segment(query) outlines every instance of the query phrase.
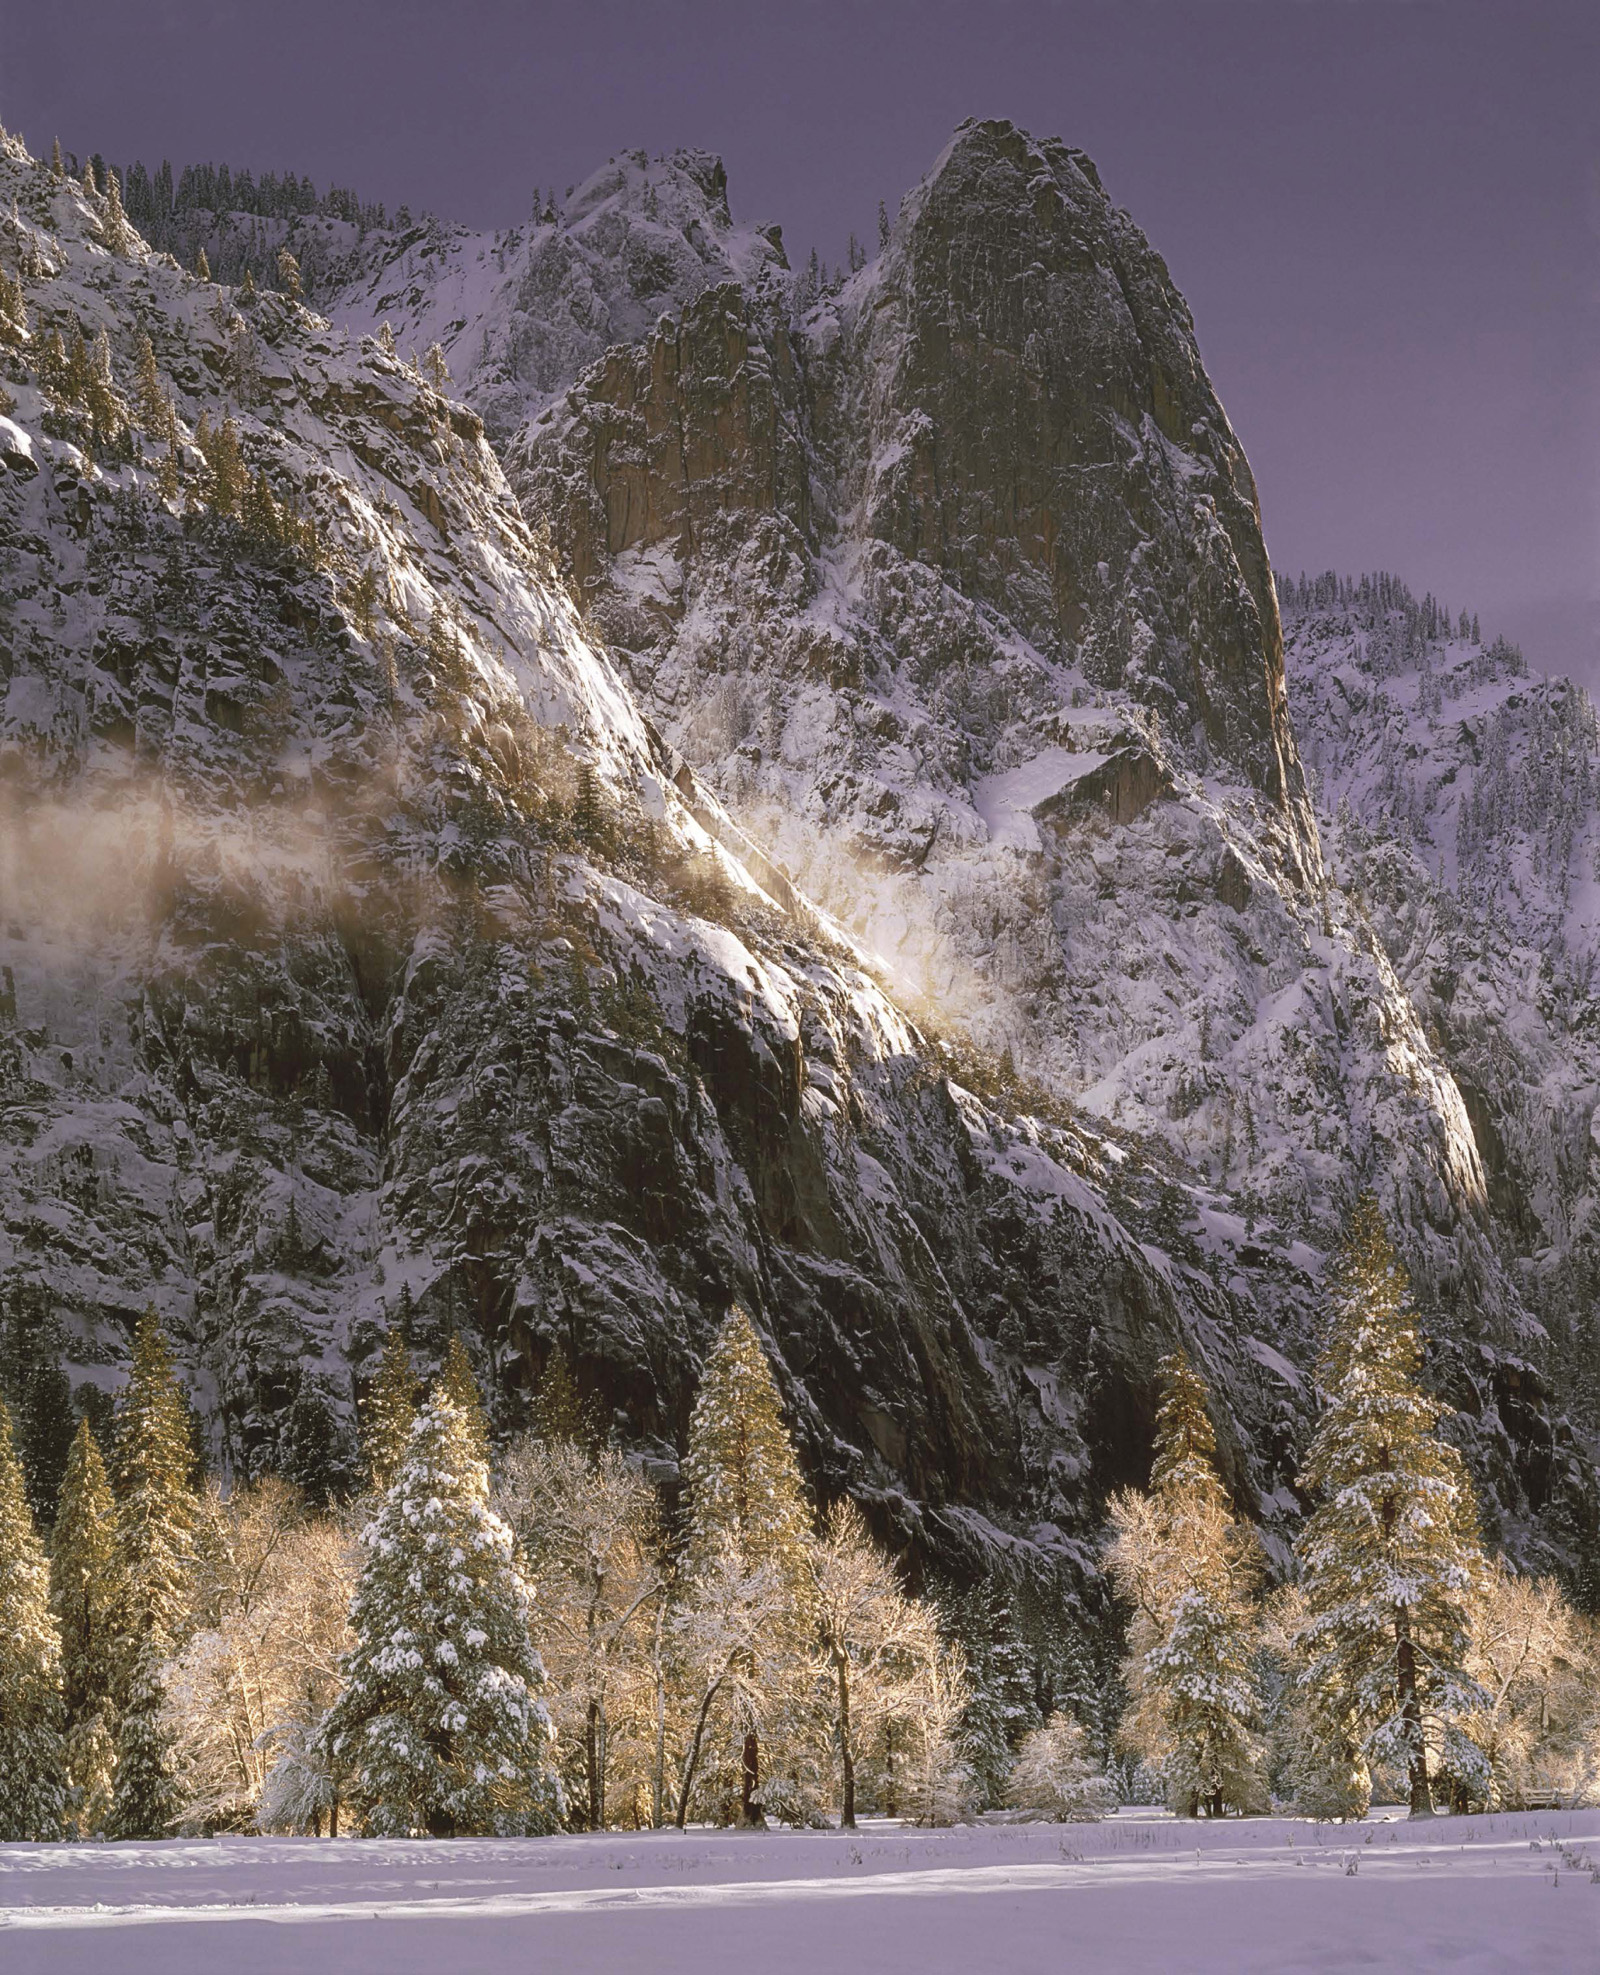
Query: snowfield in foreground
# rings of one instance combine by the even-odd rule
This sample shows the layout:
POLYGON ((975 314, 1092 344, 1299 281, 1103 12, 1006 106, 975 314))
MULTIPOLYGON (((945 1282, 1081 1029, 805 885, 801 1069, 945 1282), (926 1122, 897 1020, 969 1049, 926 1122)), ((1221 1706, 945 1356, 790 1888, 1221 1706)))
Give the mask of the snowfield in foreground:
POLYGON ((1413 1826, 1391 1812, 1349 1828, 1270 1818, 1205 1827, 1132 1812, 1098 1825, 982 1827, 930 1832, 874 1821, 855 1834, 665 1832, 525 1841, 398 1842, 235 1839, 85 1846, 0 1846, 0 1963, 7 1975, 223 1971, 233 1975, 315 1967, 323 1975, 498 1975, 499 1970, 713 1975, 758 1967, 767 1975, 863 1968, 885 1971, 1250 1970, 1600 1971, 1600 1810, 1506 1814, 1413 1826))

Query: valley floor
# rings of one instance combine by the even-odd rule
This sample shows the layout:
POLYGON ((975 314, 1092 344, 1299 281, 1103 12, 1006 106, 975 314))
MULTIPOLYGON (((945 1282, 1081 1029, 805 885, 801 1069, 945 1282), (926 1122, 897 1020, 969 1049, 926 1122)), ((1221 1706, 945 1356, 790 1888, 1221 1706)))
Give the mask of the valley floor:
POLYGON ((1524 1971, 1600 1971, 1600 1811, 1509 1814, 1412 1826, 1390 1811, 1349 1829, 1277 1818, 1198 1826, 1135 1811, 1089 1826, 1004 1826, 925 1831, 874 1820, 856 1834, 666 1832, 524 1841, 399 1842, 233 1839, 116 1845, 0 1846, 0 1966, 13 1975, 180 1975, 200 1970, 257 1975, 312 1968, 324 1975, 492 1975, 511 1970, 713 1975, 759 1968, 763 1975, 830 1975, 830 1971, 1162 1971, 1524 1971))

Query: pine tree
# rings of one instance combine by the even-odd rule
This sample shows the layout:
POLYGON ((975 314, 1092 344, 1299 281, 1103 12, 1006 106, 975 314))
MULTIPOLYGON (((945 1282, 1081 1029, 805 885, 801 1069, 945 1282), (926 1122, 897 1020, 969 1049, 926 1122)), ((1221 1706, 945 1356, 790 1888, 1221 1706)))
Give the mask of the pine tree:
POLYGON ((386 1335, 378 1373, 362 1412, 362 1450, 373 1488, 380 1492, 386 1491, 405 1455, 416 1415, 416 1382, 404 1333, 397 1322, 386 1335))
MULTIPOLYGON (((810 1539, 810 1520, 795 1452, 783 1422, 780 1397, 763 1347, 746 1313, 733 1306, 708 1356, 692 1413, 683 1469, 687 1527, 686 1562, 690 1579, 725 1570, 729 1555, 745 1574, 770 1568, 781 1593, 789 1621, 775 1629, 770 1643, 779 1658, 803 1624, 807 1595, 806 1547, 810 1539)), ((746 1822, 758 1822, 754 1799, 759 1785, 759 1745, 753 1726, 746 1733, 741 1758, 741 1814, 746 1822)))
POLYGON ((101 223, 101 237, 109 252, 116 255, 126 254, 132 245, 133 235, 122 202, 121 186, 117 172, 113 169, 107 173, 105 208, 101 223))
POLYGON ((65 1811, 62 1682, 59 1632, 50 1606, 48 1566, 26 1500, 22 1468, 13 1445, 9 1413, 0 1403, 0 1842, 58 1839, 62 1832, 65 1811))
POLYGON ((115 1506, 96 1437, 85 1417, 73 1442, 57 1508, 50 1567, 52 1605, 60 1628, 67 1722, 66 1771, 69 1817, 81 1836, 104 1829, 110 1814, 115 1748, 115 1712, 113 1693, 116 1678, 118 1580, 115 1506))
POLYGON ((961 1725, 962 1742, 977 1783, 989 1804, 1000 1805, 1019 1741, 1041 1724, 1034 1660, 1017 1626, 1012 1594, 988 1579, 960 1593, 941 1596, 941 1613, 947 1633, 960 1644, 965 1664, 969 1697, 961 1725))
POLYGON ((479 1385, 460 1331, 452 1331, 435 1393, 451 1402, 460 1411, 474 1460, 487 1467, 490 1459, 490 1434, 479 1385))
POLYGON ((29 338, 25 295, 20 280, 0 269, 0 345, 19 349, 29 338))
POLYGON ((196 431, 196 444, 205 463, 202 485, 202 497, 206 505, 221 516, 238 517, 249 485, 249 474, 239 446, 237 425, 231 416, 225 417, 220 427, 212 428, 206 413, 202 412, 196 431))
POLYGON ((581 1394, 566 1355, 558 1343, 553 1347, 534 1395, 531 1410, 531 1432, 536 1439, 547 1444, 570 1444, 591 1448, 602 1438, 596 1406, 581 1394))
POLYGON ((1209 1412, 1209 1396, 1204 1381, 1183 1351, 1163 1356, 1156 1368, 1163 1392, 1157 1410, 1151 1476, 1151 1490, 1176 1502, 1196 1500, 1227 1508, 1227 1498, 1216 1467, 1216 1433, 1209 1412))
POLYGON ((188 1604, 196 1507, 190 1486, 192 1460, 187 1409, 158 1316, 148 1307, 136 1328, 129 1381, 118 1409, 115 1462, 118 1506, 120 1652, 117 1695, 120 1711, 112 1829, 120 1837, 163 1835, 178 1807, 169 1739, 161 1721, 161 1667, 180 1641, 188 1604))
POLYGON ((346 613, 360 636, 366 639, 373 639, 377 626, 377 609, 380 591, 378 573, 373 564, 366 563, 345 590, 342 600, 346 613))
POLYGON ((580 761, 577 768, 572 813, 572 835, 579 844, 603 856, 608 852, 611 837, 609 819, 593 769, 587 761, 580 761))
POLYGON ((292 300, 299 301, 302 295, 301 267, 288 247, 284 246, 279 250, 276 260, 277 275, 280 287, 292 300))
POLYGON ((99 191, 96 181, 93 160, 91 159, 85 163, 81 180, 81 190, 85 196, 91 199, 98 199, 99 191))
POLYGON ((890 224, 884 201, 879 200, 877 220, 878 226, 878 240, 880 252, 888 247, 891 233, 890 224))
POLYGON ((424 376, 432 387, 441 394, 446 392, 451 381, 447 360, 441 344, 435 341, 426 352, 423 365, 424 376))
POLYGON ((1296 1635, 1306 1689, 1324 1705, 1331 1699, 1353 1722, 1366 1759, 1396 1763, 1407 1776, 1412 1816, 1432 1815, 1431 1762, 1441 1762, 1467 1786, 1484 1765, 1460 1724, 1483 1700, 1464 1670, 1469 1649, 1471 1604, 1485 1571, 1472 1488, 1458 1453, 1436 1434, 1447 1408, 1420 1389, 1421 1339, 1404 1268, 1394 1253, 1378 1202, 1369 1192, 1357 1202, 1345 1240, 1328 1275, 1329 1325, 1318 1379, 1329 1398, 1309 1449, 1299 1484, 1320 1500, 1297 1541, 1305 1615, 1296 1635))
POLYGON ((52 176, 59 181, 65 177, 65 170, 59 138, 53 140, 51 166, 52 176))
POLYGON ((539 1833, 553 1829, 560 1812, 546 1709, 538 1696, 544 1671, 529 1642, 531 1595, 516 1566, 511 1531, 489 1507, 487 1470, 472 1452, 470 1429, 459 1408, 437 1396, 417 1418, 404 1459, 362 1540, 365 1558, 350 1617, 356 1643, 345 1663, 346 1688, 324 1721, 321 1742, 350 1772, 370 1833, 389 1836, 539 1833))
POLYGON ((783 1422, 781 1401, 765 1350, 747 1314, 734 1305, 707 1357, 692 1414, 683 1468, 690 1570, 714 1559, 724 1542, 731 1542, 747 1568, 773 1561, 785 1578, 800 1584, 805 1576, 804 1552, 810 1535, 810 1520, 794 1447, 783 1422))
POLYGON ((177 503, 181 495, 182 485, 178 440, 175 435, 169 442, 167 450, 161 457, 157 479, 158 499, 169 507, 177 503))
MULTIPOLYGON (((283 532, 282 516, 265 472, 247 473, 240 512, 241 525, 247 535, 264 550, 269 550, 281 543, 283 532)), ((292 1197, 283 1240, 284 1261, 289 1267, 296 1266, 299 1258, 298 1210, 292 1197)))
POLYGON ((43 1357, 31 1369, 22 1390, 16 1417, 16 1444, 23 1463, 31 1511, 40 1528, 51 1524, 76 1427, 69 1380, 58 1363, 43 1357))
POLYGON ((176 419, 174 409, 161 381, 151 340, 148 335, 141 335, 136 363, 135 397, 139 422, 143 430, 153 438, 173 439, 176 435, 176 419))
POLYGON ((195 268, 196 278, 204 282, 211 282, 211 272, 207 255, 203 246, 198 249, 195 268))
POLYGON ((1133 1607, 1126 1675, 1131 1698, 1121 1735, 1128 1748, 1161 1766, 1171 1808, 1187 1816, 1265 1807, 1265 1748, 1257 1732, 1261 1701, 1252 1658, 1256 1621, 1247 1601, 1257 1562, 1252 1536, 1235 1522, 1214 1460, 1215 1439, 1204 1381, 1181 1351, 1163 1358, 1150 1496, 1119 1495, 1112 1503, 1113 1543, 1108 1557, 1119 1590, 1133 1607))

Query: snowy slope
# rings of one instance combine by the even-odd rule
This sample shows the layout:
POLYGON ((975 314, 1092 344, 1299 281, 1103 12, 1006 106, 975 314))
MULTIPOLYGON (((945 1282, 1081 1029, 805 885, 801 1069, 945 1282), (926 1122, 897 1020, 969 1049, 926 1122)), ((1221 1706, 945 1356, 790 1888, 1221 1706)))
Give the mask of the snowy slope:
POLYGON ((457 389, 479 409, 498 444, 543 412, 550 398, 611 345, 642 339, 665 310, 679 308, 719 282, 738 281, 758 291, 782 277, 786 265, 777 232, 733 227, 721 163, 707 153, 680 150, 663 159, 632 151, 611 160, 557 203, 552 197, 523 226, 486 234, 425 219, 403 232, 371 236, 324 303, 338 322, 371 334, 386 320, 401 347, 422 351, 437 341, 446 354, 457 389))
MULTIPOLYGON (((1330 862, 1387 952, 1467 1104, 1493 1204, 1570 1378, 1591 1420, 1600 1391, 1600 1337, 1595 1328, 1600 1087, 1594 996, 1600 931, 1600 727, 1586 693, 1574 682, 1533 672, 1514 646, 1470 640, 1388 577, 1340 587, 1322 578, 1311 594, 1288 588, 1288 658, 1298 726, 1317 790, 1330 862)), ((1512 1412, 1525 1400, 1513 1389, 1501 1401, 1512 1412)))

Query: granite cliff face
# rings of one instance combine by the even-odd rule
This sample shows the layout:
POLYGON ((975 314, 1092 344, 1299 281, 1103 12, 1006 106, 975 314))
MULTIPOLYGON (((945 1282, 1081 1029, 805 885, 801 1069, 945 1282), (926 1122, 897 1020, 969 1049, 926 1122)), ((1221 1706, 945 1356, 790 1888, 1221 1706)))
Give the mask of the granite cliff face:
MULTIPOLYGON (((990 122, 966 125, 903 208, 880 257, 819 296, 731 276, 688 294, 647 332, 608 350, 501 442, 512 479, 658 727, 799 883, 885 961, 898 992, 945 1011, 1111 1133, 1169 1148, 1189 1186, 1169 1243, 1229 1280, 1280 1342, 1305 1323, 1304 1299, 1238 1260, 1267 1239, 1327 1247, 1357 1185, 1376 1182, 1398 1224, 1454 1391, 1512 1517, 1546 1514, 1554 1491, 1587 1489, 1576 1468, 1532 1454, 1537 1505, 1513 1476, 1566 1400, 1545 1390, 1543 1425, 1506 1436, 1498 1395, 1535 1386, 1550 1343, 1522 1266, 1519 1225, 1488 1187, 1480 1115, 1361 904, 1328 880, 1288 714, 1280 623, 1247 463, 1202 370, 1188 313, 1157 257, 1078 152, 990 122)), ((650 223, 624 180, 615 189, 621 234, 650 223)))
POLYGON ((1131 1233, 1105 1199, 1114 1170, 1125 1215, 1155 1211, 1160 1177, 1064 1119, 1015 1118, 978 1098, 806 902, 779 880, 717 801, 651 731, 529 534, 475 416, 386 354, 284 300, 200 284, 135 241, 107 247, 108 214, 9 142, 0 158, 0 255, 23 284, 27 326, 8 352, 0 520, 6 610, 0 731, 0 1289, 11 1338, 63 1359, 77 1385, 115 1385, 136 1311, 153 1300, 172 1328, 215 1455, 237 1474, 281 1469, 318 1488, 350 1478, 353 1404, 385 1326, 401 1322, 426 1360, 460 1327, 508 1427, 558 1340, 625 1440, 671 1477, 701 1354, 730 1297, 745 1299, 769 1337, 818 1490, 852 1489, 897 1540, 954 1569, 1010 1558, 1058 1583, 1092 1587, 1100 1500, 1146 1458, 1155 1357, 1189 1334, 1227 1392, 1226 1453, 1239 1488, 1281 1530, 1293 1506, 1282 1488, 1305 1393, 1234 1294, 1131 1233))
POLYGON ((1188 314, 1153 250, 1112 206, 1083 155, 1000 124, 969 124, 906 203, 882 256, 808 311, 784 319, 735 283, 708 288, 636 345, 612 350, 506 448, 511 471, 662 729, 817 896, 921 993, 1107 1123, 1164 1137, 1202 1176, 1324 1239, 1385 1142, 1414 1148, 1387 1181, 1434 1284, 1496 1273, 1483 1241, 1482 1173, 1463 1105, 1389 967, 1323 885, 1320 848, 1288 719, 1279 621, 1247 464, 1201 369, 1188 314))
POLYGON ((1245 467, 1163 270, 1075 153, 983 124, 964 127, 872 266, 802 309, 774 235, 734 228, 714 160, 623 158, 514 240, 443 230, 358 244, 328 321, 282 299, 197 283, 135 241, 110 252, 104 212, 10 144, 0 162, 0 259, 23 283, 28 333, 10 349, 1 498, 5 855, 0 877, 0 1294, 90 1382, 115 1382, 131 1315, 152 1296, 174 1326, 220 1457, 329 1484, 350 1467, 352 1402, 387 1323, 431 1354, 460 1326, 508 1426, 557 1340, 625 1440, 671 1477, 701 1350, 733 1295, 765 1328, 816 1486, 856 1492, 886 1531, 952 1569, 1004 1565, 1088 1588, 1105 1490, 1143 1473, 1158 1355, 1184 1336, 1215 1379, 1229 1477, 1275 1541, 1292 1530, 1322 1249, 1356 1183, 1378 1177, 1401 1223, 1495 1526, 1515 1548, 1572 1561, 1596 1495, 1489 1185, 1472 1115, 1384 946, 1352 900, 1327 886, 1284 706, 1278 622, 1245 467), (392 317, 402 346, 447 340, 464 404, 354 330, 392 317), (53 329, 84 338, 98 425, 44 355, 53 329), (176 447, 157 441, 137 378, 141 332, 176 411, 176 447), (249 485, 219 494, 215 434, 229 416, 249 485))
MULTIPOLYGON (((1291 680, 1309 764, 1316 777, 1332 867, 1373 927, 1460 1088, 1483 1161, 1490 1210, 1513 1254, 1526 1297, 1551 1334, 1541 1369, 1525 1369, 1496 1396, 1506 1418, 1517 1418, 1554 1382, 1583 1419, 1593 1422, 1600 1393, 1600 1334, 1596 1333, 1600 1215, 1600 1057, 1596 1050, 1596 957, 1600 942, 1600 725, 1582 686, 1534 671, 1515 647, 1476 635, 1429 598, 1418 601, 1392 576, 1350 581, 1324 577, 1285 588, 1291 680)), ((1558 1433, 1547 1456, 1558 1467, 1571 1456, 1558 1433)))

